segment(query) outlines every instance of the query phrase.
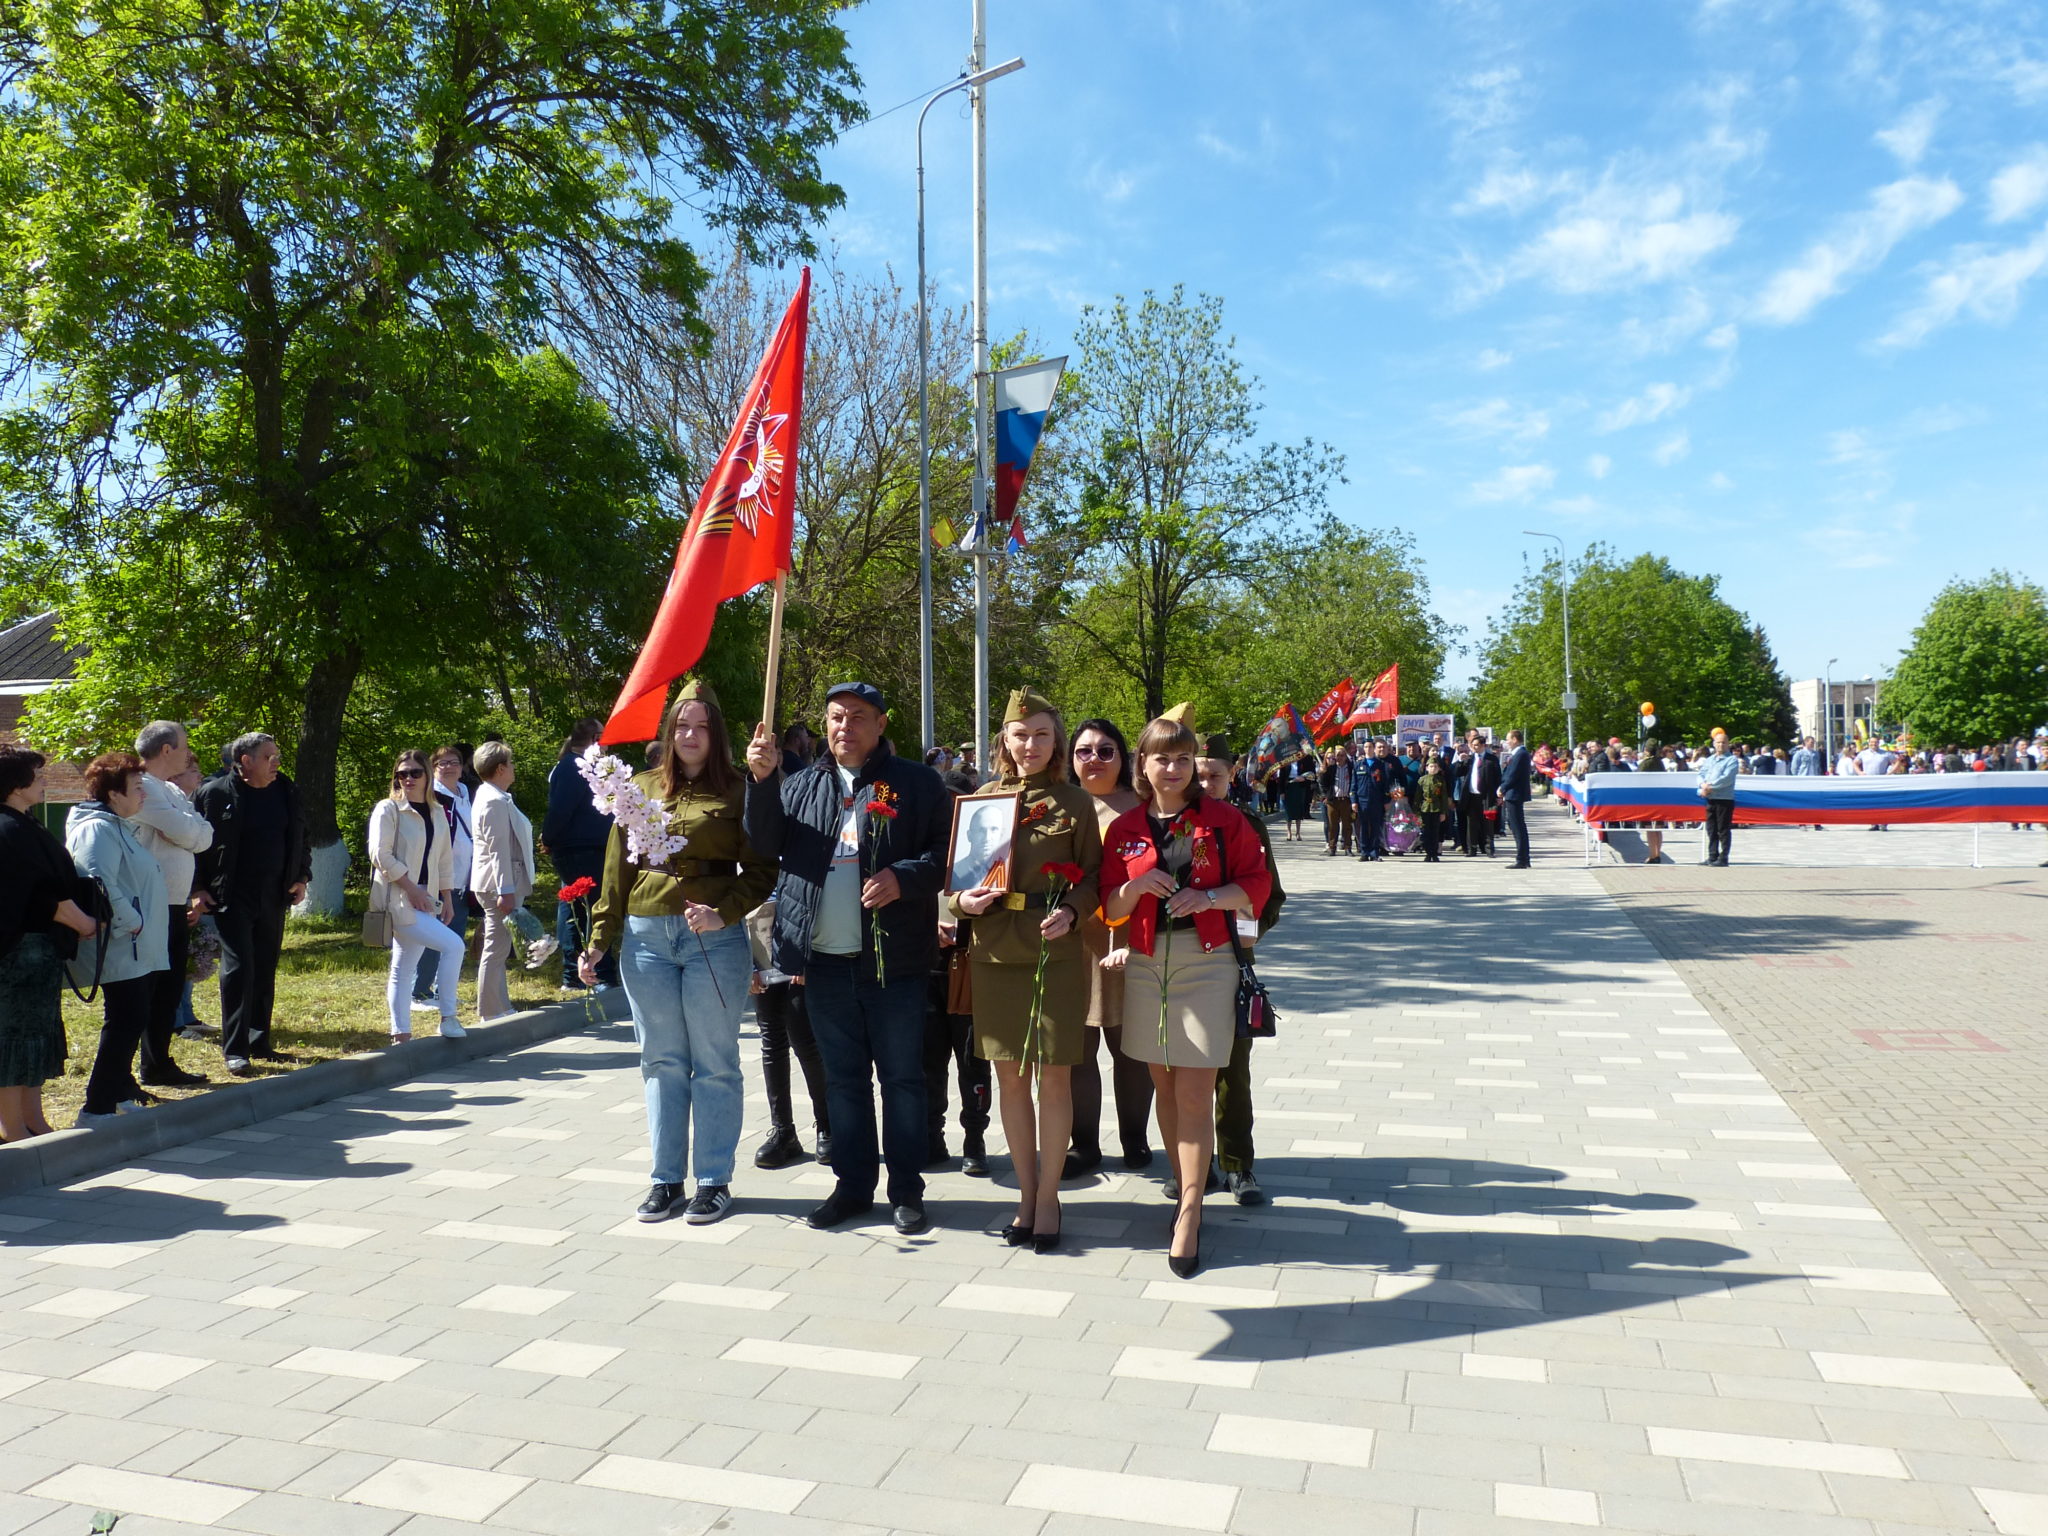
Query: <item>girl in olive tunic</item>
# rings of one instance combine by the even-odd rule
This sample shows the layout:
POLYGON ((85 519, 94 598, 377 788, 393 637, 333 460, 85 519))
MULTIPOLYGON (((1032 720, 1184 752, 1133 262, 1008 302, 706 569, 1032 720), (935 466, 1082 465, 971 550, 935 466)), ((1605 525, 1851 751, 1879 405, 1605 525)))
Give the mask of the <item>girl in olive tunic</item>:
POLYGON ((732 1208, 729 1187, 741 1130, 744 1092, 739 1052, 740 1013, 748 998, 752 961, 743 918, 772 891, 778 866, 755 852, 742 828, 743 783, 733 759, 725 722, 709 685, 687 682, 669 713, 662 766, 637 776, 634 782, 666 811, 670 831, 688 840, 686 847, 658 869, 629 863, 624 834, 615 826, 608 843, 602 886, 578 972, 592 985, 604 955, 623 944, 619 971, 634 1012, 652 1150, 652 1188, 636 1213, 643 1222, 664 1220, 681 1210, 691 1224, 715 1223, 732 1208), (685 1157, 689 1157, 698 1188, 683 1209, 685 1157))
POLYGON ((973 918, 971 949, 976 1054, 995 1064, 1002 1121, 1019 1183, 1018 1212, 1005 1240, 1044 1252, 1057 1245, 1061 1219, 1057 1190, 1072 1128, 1071 1070, 1082 1058, 1089 1008, 1088 957, 1079 932, 1080 916, 1094 911, 1102 842, 1093 801, 1086 791, 1068 782, 1066 742, 1058 711, 1029 689, 1013 692, 994 754, 1000 779, 993 789, 1018 791, 1021 804, 1005 893, 981 886, 950 897, 954 917, 973 918), (1047 865, 1074 865, 1081 878, 1056 882, 1047 865), (1035 982, 1042 953, 1046 956, 1042 994, 1034 1011, 1035 982), (1039 1086, 1036 1106, 1031 1092, 1034 1073, 1039 1086))

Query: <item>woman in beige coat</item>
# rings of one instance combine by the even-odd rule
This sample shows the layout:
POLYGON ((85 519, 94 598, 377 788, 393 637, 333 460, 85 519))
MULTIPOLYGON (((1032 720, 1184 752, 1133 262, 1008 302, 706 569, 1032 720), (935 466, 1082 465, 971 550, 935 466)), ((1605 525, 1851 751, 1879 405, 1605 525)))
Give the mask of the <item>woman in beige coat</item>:
MULTIPOLYGON (((375 806, 370 819, 368 842, 373 871, 370 910, 389 914, 392 958, 387 980, 387 1004, 393 1045, 411 1040, 411 993, 420 956, 429 947, 439 952, 444 975, 459 976, 465 943, 452 929, 452 843, 440 814, 429 797, 426 759, 419 751, 408 750, 397 754, 389 797, 375 806)), ((465 1033, 455 1018, 455 988, 442 989, 440 1034, 458 1039, 465 1033)))
POLYGON ((524 904, 535 886, 532 824, 510 795, 515 772, 511 749, 502 742, 487 742, 474 753, 473 765, 481 783, 475 795, 472 819, 473 852, 470 887, 484 911, 484 932, 478 970, 477 990, 479 1018, 485 1021, 513 1012, 506 978, 514 943, 514 927, 524 915, 537 947, 528 952, 528 969, 537 968, 555 950, 555 940, 541 937, 537 921, 524 912, 524 904))

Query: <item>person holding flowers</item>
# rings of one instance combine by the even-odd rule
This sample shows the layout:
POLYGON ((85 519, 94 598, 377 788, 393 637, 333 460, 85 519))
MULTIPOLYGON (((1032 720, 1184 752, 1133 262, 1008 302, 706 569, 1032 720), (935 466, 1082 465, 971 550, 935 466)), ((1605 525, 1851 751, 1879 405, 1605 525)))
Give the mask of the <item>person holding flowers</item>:
POLYGON ((1215 1088, 1218 1071, 1229 1063, 1234 1043, 1237 970, 1229 927, 1241 914, 1256 920, 1270 894, 1271 880, 1264 849, 1242 812, 1203 793, 1195 773, 1201 743, 1185 720, 1169 714, 1151 722, 1137 741, 1134 784, 1142 804, 1115 820, 1104 843, 1100 879, 1104 916, 1111 922, 1129 919, 1123 1034, 1124 1050, 1151 1065, 1161 1139, 1171 1154, 1179 1195, 1168 1257, 1172 1271, 1183 1278, 1198 1269, 1201 1205, 1215 1140, 1215 1088))
POLYGON ((744 790, 722 714, 711 686, 692 679, 682 687, 669 711, 661 765, 630 779, 631 794, 613 797, 617 810, 578 974, 591 986, 606 955, 616 950, 638 1035, 652 1155, 652 1187, 636 1213, 647 1223, 668 1219, 682 1202, 686 1158, 698 1183, 683 1212, 689 1224, 716 1223, 732 1209, 731 1181, 744 1114, 739 1032, 753 965, 743 919, 773 887, 775 866, 750 844, 743 825, 744 790))
POLYGON ((1059 712, 1031 689, 1018 689, 1010 697, 992 759, 999 778, 993 789, 1021 795, 1006 891, 982 885, 953 895, 949 901, 955 917, 972 919, 971 954, 976 1054, 995 1066, 1001 1117, 1018 1182, 1018 1215, 1002 1235, 1013 1245, 1029 1244, 1043 1254, 1057 1245, 1062 1227, 1058 1191, 1073 1126, 1072 1070, 1083 1058, 1089 1010, 1088 955, 1081 942, 1080 918, 1095 911, 1102 846, 1094 802, 1087 791, 1068 781, 1067 745, 1059 712))

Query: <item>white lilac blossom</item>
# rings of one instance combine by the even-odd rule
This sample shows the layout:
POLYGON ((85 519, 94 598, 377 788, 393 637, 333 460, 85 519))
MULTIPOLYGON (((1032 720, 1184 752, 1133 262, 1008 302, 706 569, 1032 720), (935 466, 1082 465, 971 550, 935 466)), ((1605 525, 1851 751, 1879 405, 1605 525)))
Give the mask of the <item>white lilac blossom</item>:
POLYGON ((632 770, 621 760, 594 742, 577 760, 577 769, 590 787, 596 809, 613 819, 626 837, 629 861, 647 868, 660 868, 687 846, 687 840, 670 830, 667 812, 658 800, 651 800, 635 782, 632 770))

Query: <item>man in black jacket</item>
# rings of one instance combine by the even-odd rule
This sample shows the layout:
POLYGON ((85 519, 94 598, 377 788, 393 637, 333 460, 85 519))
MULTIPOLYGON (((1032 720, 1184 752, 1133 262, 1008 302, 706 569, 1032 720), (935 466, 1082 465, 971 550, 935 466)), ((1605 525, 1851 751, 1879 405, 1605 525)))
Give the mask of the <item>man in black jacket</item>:
MULTIPOLYGON (((612 818, 597 809, 590 789, 577 767, 577 758, 601 736, 602 724, 593 718, 577 720, 548 778, 547 806, 541 829, 541 840, 562 885, 586 876, 602 882, 605 855, 613 823, 612 818)), ((575 905, 558 901, 556 931, 561 959, 561 985, 577 991, 585 986, 577 972, 577 958, 583 946, 575 926, 575 905)), ((619 985, 618 955, 608 952, 597 968, 599 989, 619 985)))
POLYGON ((303 898, 310 875, 310 845, 295 784, 279 771, 280 751, 272 736, 252 732, 234 740, 228 748, 228 770, 200 786, 192 805, 214 828, 213 843, 196 857, 195 894, 214 912, 222 943, 220 978, 223 1053, 229 1073, 245 1075, 253 1059, 280 1059, 271 1037, 276 977, 287 910, 303 898))
POLYGON ((922 1175, 927 1149, 927 1104, 923 1060, 928 979, 937 961, 938 896, 944 881, 952 798, 934 770, 894 755, 883 738, 888 719, 881 693, 870 684, 849 681, 828 692, 825 725, 827 755, 795 775, 783 775, 780 753, 768 724, 758 725, 747 754, 746 833, 756 850, 781 862, 770 951, 776 969, 805 981, 808 1014, 826 1072, 836 1188, 806 1219, 816 1228, 831 1227, 871 1210, 884 1161, 893 1225, 906 1236, 926 1229, 922 1175), (882 1101, 880 1142, 877 1137, 874 1086, 878 1079, 882 1101))
POLYGON ((1499 771, 1500 814, 1513 838, 1516 855, 1510 868, 1525 869, 1530 868, 1530 846, 1526 823, 1527 805, 1532 796, 1532 759, 1519 729, 1510 730, 1507 736, 1508 754, 1499 771))
POLYGON ((1468 857, 1481 853, 1493 856, 1495 822, 1486 816, 1488 810, 1498 811, 1498 798, 1501 782, 1500 763, 1482 737, 1475 730, 1468 738, 1469 757, 1463 761, 1460 809, 1464 835, 1463 852, 1468 857))

